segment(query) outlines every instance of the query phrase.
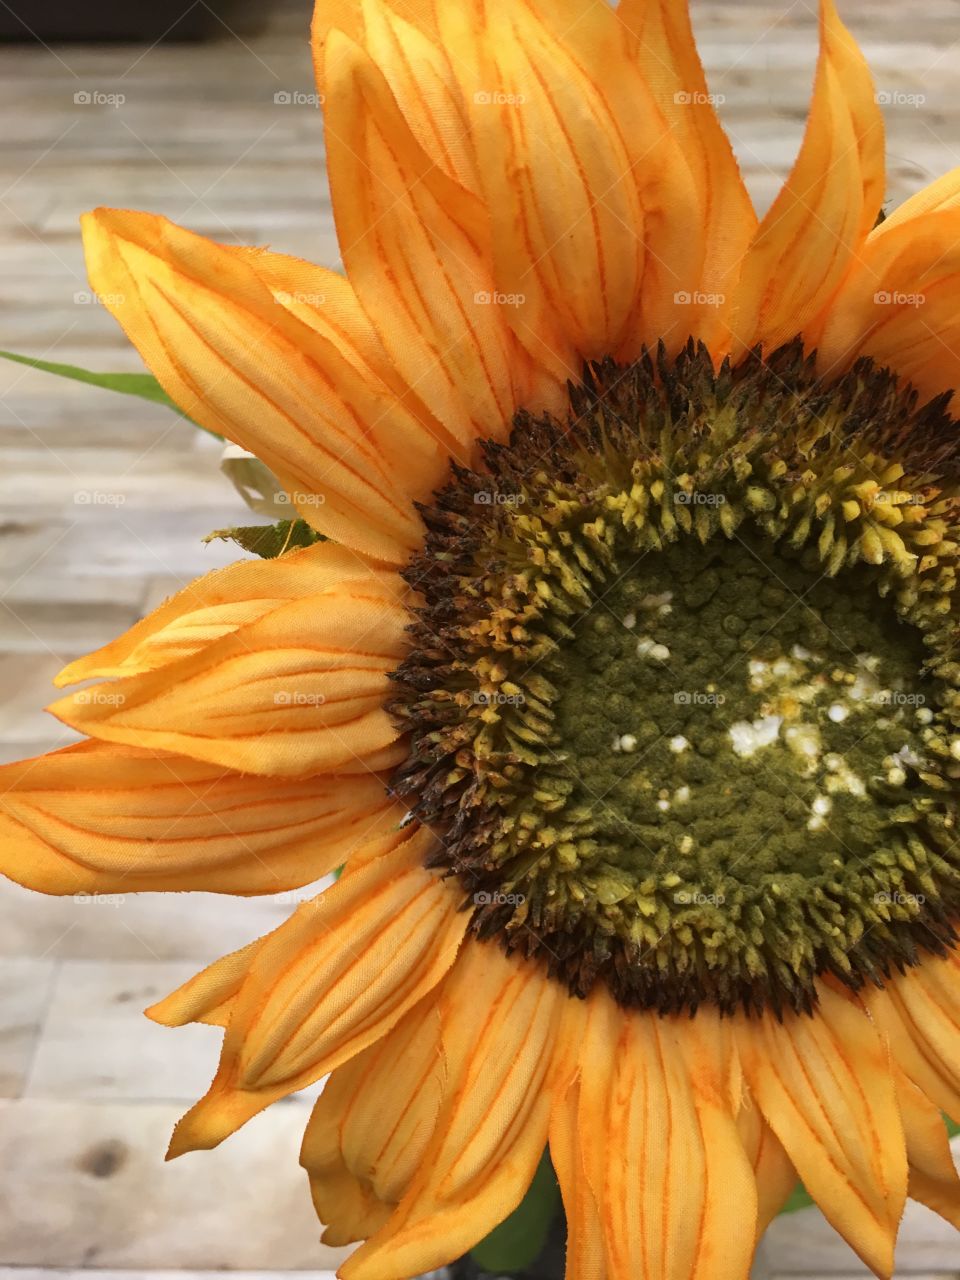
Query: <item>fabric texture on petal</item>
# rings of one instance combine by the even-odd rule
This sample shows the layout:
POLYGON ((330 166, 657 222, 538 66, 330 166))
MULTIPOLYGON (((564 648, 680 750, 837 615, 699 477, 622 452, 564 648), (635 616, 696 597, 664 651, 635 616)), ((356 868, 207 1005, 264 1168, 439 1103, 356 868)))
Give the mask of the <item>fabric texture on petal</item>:
POLYGON ((245 894, 270 894, 312 883, 345 861, 353 849, 396 827, 404 811, 386 795, 386 779, 375 774, 299 779, 262 779, 228 771, 217 765, 135 747, 88 741, 42 757, 0 767, 0 866, 9 877, 33 889, 57 895, 192 890, 245 894))
POLYGON ((733 352, 736 357, 760 342, 770 351, 805 331, 829 303, 878 216, 885 193, 884 129, 872 77, 853 39, 839 19, 833 0, 821 0, 820 19, 821 49, 806 133, 795 165, 781 193, 762 222, 744 259, 734 318, 733 352))
POLYGON ((297 511, 316 529, 376 559, 399 564, 418 541, 418 524, 411 498, 425 496, 445 465, 445 449, 392 392, 365 379, 331 339, 278 303, 252 257, 209 241, 154 215, 102 209, 83 217, 84 240, 90 280, 167 392, 187 415, 254 453, 280 478, 297 511), (397 465, 387 468, 386 459, 392 451, 397 465))
POLYGON ((408 612, 397 600, 400 579, 348 581, 325 593, 292 601, 198 652, 159 669, 68 695, 48 708, 63 721, 98 739, 175 752, 245 772, 294 776, 316 773, 379 771, 392 761, 384 756, 400 732, 382 705, 389 689, 388 675, 404 651, 408 612))
POLYGON ((496 946, 470 940, 438 992, 441 1044, 447 1070, 443 1101, 432 1137, 421 1157, 417 1173, 386 1224, 342 1265, 343 1280, 396 1280, 452 1260, 476 1243, 516 1207, 533 1177, 546 1144, 552 1092, 546 1086, 564 992, 533 965, 502 954, 496 946))
POLYGON ((422 864, 433 838, 421 830, 396 850, 348 874, 314 900, 299 907, 293 917, 262 942, 238 994, 224 1041, 219 1070, 208 1094, 179 1122, 171 1144, 170 1156, 215 1146, 270 1103, 318 1080, 373 1044, 434 988, 453 963, 467 924, 456 894, 422 864))

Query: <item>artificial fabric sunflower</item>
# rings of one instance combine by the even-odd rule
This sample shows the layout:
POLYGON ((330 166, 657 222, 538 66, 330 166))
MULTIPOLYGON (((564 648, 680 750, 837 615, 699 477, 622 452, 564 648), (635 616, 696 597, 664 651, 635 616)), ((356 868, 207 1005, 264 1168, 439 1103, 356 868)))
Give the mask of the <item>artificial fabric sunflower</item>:
POLYGON ((50 708, 89 741, 4 770, 3 867, 17 882, 48 893, 198 889, 249 895, 298 889, 345 863, 343 877, 273 933, 213 965, 150 1012, 161 1023, 210 1022, 226 1028, 220 1067, 209 1092, 178 1124, 170 1154, 214 1146, 268 1104, 329 1074, 301 1152, 329 1241, 366 1241, 340 1269, 345 1280, 399 1280, 457 1257, 518 1205, 548 1144, 569 1220, 567 1280, 745 1280, 758 1236, 799 1178, 874 1273, 889 1277, 899 1219, 908 1193, 960 1226, 960 1191, 940 1112, 960 1118, 960 860, 955 842, 960 773, 960 666, 955 618, 960 517, 952 391, 960 382, 960 169, 883 220, 883 124, 868 69, 829 0, 821 7, 821 49, 806 137, 789 180, 759 225, 708 94, 683 5, 670 0, 319 0, 313 38, 344 276, 275 253, 217 245, 150 214, 100 210, 84 219, 90 278, 169 395, 195 420, 255 453, 276 475, 321 542, 208 574, 116 641, 63 671, 60 684, 103 678, 50 708))

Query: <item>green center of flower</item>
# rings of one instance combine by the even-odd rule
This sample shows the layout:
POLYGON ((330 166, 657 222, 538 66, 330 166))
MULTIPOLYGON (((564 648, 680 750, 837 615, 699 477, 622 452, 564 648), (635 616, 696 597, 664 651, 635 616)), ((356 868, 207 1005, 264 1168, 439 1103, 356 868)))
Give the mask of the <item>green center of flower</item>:
POLYGON ((475 932, 542 961, 578 995, 605 981, 620 1003, 671 1012, 711 1002, 726 1011, 812 1007, 816 978, 829 972, 856 989, 953 943, 960 909, 960 863, 955 844, 960 747, 954 602, 960 511, 952 476, 950 422, 937 404, 920 411, 889 375, 865 364, 827 388, 793 345, 763 362, 756 357, 715 374, 705 353, 690 348, 677 360, 593 368, 574 392, 568 423, 520 416, 509 446, 488 446, 485 471, 460 471, 424 515, 427 543, 406 574, 424 597, 391 707, 409 733, 410 753, 392 785, 438 838, 433 864, 460 879, 475 932))

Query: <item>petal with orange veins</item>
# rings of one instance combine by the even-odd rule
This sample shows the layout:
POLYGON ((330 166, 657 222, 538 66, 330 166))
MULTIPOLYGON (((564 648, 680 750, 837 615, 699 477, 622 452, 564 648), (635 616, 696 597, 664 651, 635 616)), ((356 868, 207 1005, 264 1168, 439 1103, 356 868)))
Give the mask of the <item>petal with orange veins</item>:
POLYGON ((509 301, 508 318, 532 357, 576 379, 583 359, 610 355, 633 359, 643 343, 663 340, 677 348, 690 332, 691 314, 675 300, 700 280, 703 252, 700 212, 686 161, 636 62, 626 54, 621 26, 609 5, 478 0, 472 5, 442 7, 439 17, 468 107, 486 203, 492 220, 498 291, 509 301))
POLYGON ((960 1122, 960 1114, 955 1101, 960 1090, 960 956, 954 951, 946 958, 928 956, 889 983, 886 990, 916 1048, 927 1065, 946 1084, 946 1089, 934 1091, 914 1075, 909 1062, 901 1064, 914 1081, 955 1120, 960 1122), (941 1104, 937 1093, 946 1094, 941 1104))
POLYGON ((195 975, 166 997, 145 1010, 146 1016, 160 1025, 173 1028, 195 1023, 226 1027, 240 991, 254 958, 264 939, 259 938, 234 952, 222 957, 195 975))
POLYGON ((262 941, 239 992, 225 1036, 219 1069, 208 1094, 179 1122, 171 1143, 170 1158, 191 1150, 212 1148, 272 1102, 315 1082, 376 1042, 435 987, 455 960, 469 917, 458 911, 459 896, 422 865, 434 838, 422 829, 397 850, 344 876, 317 898, 300 906, 290 920, 262 941))
POLYGON ((798 158, 788 180, 760 226, 744 258, 733 321, 733 352, 736 357, 760 342, 770 351, 808 328, 828 304, 877 219, 884 196, 884 128, 872 78, 855 41, 839 19, 833 0, 820 0, 820 53, 806 132, 798 158))
POLYGON ((429 998, 407 1014, 386 1036, 332 1074, 315 1106, 304 1139, 300 1160, 309 1175, 314 1203, 320 1220, 328 1225, 323 1237, 326 1244, 339 1245, 374 1235, 414 1179, 434 1130, 442 1101, 446 1069, 440 1042, 440 1021, 433 1000, 429 998), (363 1204, 367 1209, 361 1221, 349 1210, 352 1204, 363 1204))
POLYGON ((758 1197, 756 1237, 758 1241, 786 1203, 798 1182, 797 1174, 781 1143, 767 1123, 757 1105, 748 1096, 737 1115, 737 1125, 749 1160, 753 1168, 758 1197))
POLYGON ((820 368, 827 375, 843 371, 858 358, 866 355, 914 384, 925 399, 960 386, 960 208, 946 207, 899 222, 887 231, 886 224, 870 237, 824 320, 818 342, 820 368))
POLYGON ((636 59, 658 105, 680 145, 694 181, 705 241, 702 270, 690 303, 690 333, 713 347, 719 339, 727 309, 732 300, 741 262, 758 223, 729 139, 719 120, 693 37, 688 6, 669 0, 621 0, 616 11, 625 33, 630 56, 636 59))
POLYGON ((565 1280, 607 1280, 609 1274, 606 1267, 603 1233, 598 1205, 586 1175, 583 1157, 583 1145, 578 1125, 581 1084, 579 1080, 571 1084, 563 1098, 556 1103, 551 1114, 549 1134, 550 1155, 561 1189, 567 1229, 565 1280))
POLYGON ((425 497, 437 475, 442 475, 444 452, 440 444, 387 387, 369 383, 329 337, 278 304, 252 258, 189 232, 163 218, 148 214, 102 209, 83 217, 84 243, 91 282, 169 395, 194 420, 251 451, 279 477, 301 515, 316 529, 372 557, 395 564, 405 559, 421 535, 411 498, 425 497))
POLYGON ((526 0, 486 0, 477 7, 481 86, 473 95, 470 110, 487 203, 491 216, 500 290, 517 295, 515 325, 529 326, 552 342, 556 331, 561 353, 569 349, 580 359, 611 355, 621 344, 639 291, 645 261, 644 222, 628 145, 605 86, 599 84, 601 68, 610 85, 624 77, 624 61, 615 20, 605 5, 582 7, 575 39, 563 40, 526 0))
POLYGON ((365 424, 379 452, 389 467, 398 467, 398 472, 417 494, 429 492, 435 486, 437 471, 446 467, 446 457, 455 447, 456 442, 430 414, 393 366, 375 330, 363 310, 352 286, 344 275, 301 259, 261 248, 225 246, 247 262, 270 291, 276 304, 333 346, 369 388, 375 388, 379 402, 394 397, 403 410, 419 424, 418 434, 432 438, 437 446, 410 452, 407 433, 397 429, 392 415, 377 411, 365 424), (420 469, 416 474, 410 469, 419 463, 420 469))
POLYGON ((327 159, 339 241, 348 276, 389 357, 414 392, 468 453, 477 437, 504 437, 517 407, 514 346, 500 306, 481 304, 493 291, 486 213, 476 197, 447 176, 416 140, 382 74, 365 50, 338 31, 331 31, 325 44, 326 74, 325 118, 327 159))
POLYGON ((124 677, 150 671, 200 651, 214 641, 252 623, 286 602, 328 591, 343 582, 358 578, 386 582, 386 576, 371 569, 369 563, 356 553, 332 543, 323 543, 266 560, 242 560, 196 579, 114 641, 66 666, 53 681, 59 688, 94 678, 124 677))
POLYGON ((252 623, 167 666, 108 684, 91 686, 61 699, 48 708, 63 722, 99 740, 174 752, 244 772, 269 775, 378 771, 396 760, 399 731, 383 705, 390 688, 388 673, 397 666, 406 646, 407 611, 397 602, 395 590, 371 579, 343 583, 333 590, 286 603, 252 623))
POLYGON ((442 46, 437 42, 435 22, 422 23, 426 5, 413 5, 407 0, 352 0, 348 3, 321 1, 316 6, 312 30, 312 43, 316 73, 321 92, 326 90, 325 47, 329 32, 334 27, 363 47, 382 71, 404 117, 420 147, 437 162, 445 174, 475 193, 479 192, 476 161, 470 144, 466 117, 453 70, 442 46))
MULTIPOLYGON (((709 1028, 702 1044, 691 1041, 691 1033, 704 1015, 686 1022, 635 1013, 622 1019, 603 1131, 620 1158, 608 1162, 601 1211, 606 1239, 608 1269, 613 1276, 643 1275, 653 1280, 740 1280, 748 1272, 754 1248, 756 1192, 752 1171, 731 1110, 727 1055, 709 1028), (734 1220, 744 1223, 744 1230, 731 1234, 728 1224, 734 1220)), ((581 1138, 590 1141, 589 1130, 581 1138)))
POLYGON ((917 1022, 895 993, 891 984, 886 988, 865 993, 864 1002, 888 1046, 895 1065, 941 1110, 955 1120, 960 1120, 960 1087, 955 1066, 944 1062, 929 1049, 920 1025, 926 1020, 919 1014, 917 1022))
POLYGON ((423 1153, 417 1173, 387 1223, 341 1266, 344 1280, 396 1280, 449 1262, 473 1246, 519 1204, 535 1173, 546 1144, 553 1092, 548 1084, 562 1003, 570 999, 566 992, 531 963, 504 955, 496 945, 470 940, 437 993, 446 1074, 442 1105, 433 1135, 423 1153))
POLYGON ((0 767, 0 868, 9 878, 37 891, 58 895, 192 890, 250 895, 275 893, 311 883, 346 861, 354 849, 396 827, 404 810, 387 796, 385 777, 372 774, 338 777, 264 779, 227 771, 217 765, 128 746, 89 741, 50 754, 0 767))
POLYGON ((955 1164, 942 1114, 904 1074, 898 1071, 896 1079, 897 1095, 905 1130, 909 1165, 909 1196, 928 1206, 960 1230, 960 1178, 955 1164))
POLYGON ((886 1044, 859 1001, 821 985, 819 1003, 813 1015, 788 1014, 782 1022, 770 1016, 738 1024, 740 1054, 750 1092, 793 1163, 803 1183, 828 1220, 878 1276, 892 1273, 894 1244, 906 1197, 907 1165, 903 1131, 886 1044))
POLYGON ((739 1062, 730 1029, 707 1012, 684 1022, 621 1009, 604 990, 589 996, 581 1038, 579 1094, 575 1128, 580 1160, 569 1174, 569 1117, 558 1116, 562 1158, 558 1167, 566 1203, 580 1203, 584 1280, 592 1280, 597 1247, 591 1208, 596 1205, 604 1244, 604 1267, 596 1276, 642 1275, 649 1280, 743 1280, 753 1252, 756 1191, 752 1168, 735 1120, 742 1090, 739 1062), (733 1219, 750 1225, 732 1237, 727 1225, 733 1219))

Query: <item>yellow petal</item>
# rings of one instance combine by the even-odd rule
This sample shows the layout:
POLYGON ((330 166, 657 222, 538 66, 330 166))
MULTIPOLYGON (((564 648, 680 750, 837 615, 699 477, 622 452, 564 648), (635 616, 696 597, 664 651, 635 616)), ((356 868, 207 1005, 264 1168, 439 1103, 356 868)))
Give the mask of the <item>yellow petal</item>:
POLYGON ((439 1115, 446 1072, 440 1042, 440 1019, 431 997, 406 1014, 391 1032, 332 1075, 313 1111, 301 1152, 301 1163, 309 1174, 314 1203, 321 1221, 328 1224, 324 1242, 337 1245, 374 1235, 416 1176, 439 1115), (365 1208, 361 1218, 352 1208, 358 1204, 365 1208))
POLYGON ((824 320, 818 342, 820 367, 827 375, 841 372, 861 356, 869 356, 916 386, 925 400, 943 391, 952 391, 960 382, 960 316, 957 306, 960 284, 960 209, 949 206, 900 221, 887 231, 886 224, 870 237, 824 320))
POLYGON ((514 348, 500 306, 482 304, 493 288, 489 260, 489 237, 484 210, 477 199, 447 176, 420 146, 404 119, 383 76, 367 53, 336 30, 325 40, 327 158, 340 246, 350 281, 390 357, 417 396, 468 450, 477 437, 503 437, 509 429, 517 402, 514 348))
POLYGON ((386 795, 386 778, 373 775, 295 779, 266 779, 230 772, 217 765, 128 746, 87 742, 38 758, 0 767, 0 867, 12 880, 47 894, 87 894, 187 890, 247 894, 270 894, 312 883, 345 861, 354 849, 396 827, 404 810, 386 795))
POLYGON ((532 1180, 546 1143, 552 1090, 547 1086, 561 1003, 570 997, 531 963, 504 956, 495 945, 469 941, 438 993, 442 1044, 447 1073, 442 1105, 434 1133, 421 1158, 417 1174, 386 1224, 341 1267, 344 1280, 395 1280, 449 1262, 470 1248, 516 1207, 532 1180))
POLYGON ((771 350, 804 331, 827 305, 875 222, 884 198, 884 127, 870 73, 853 39, 839 19, 833 0, 821 0, 819 61, 806 133, 793 171, 761 225, 745 257, 734 320, 733 351, 736 356, 759 342, 771 350))
POLYGON ((281 480, 301 515, 320 531, 375 558, 396 564, 404 560, 419 539, 419 524, 410 498, 426 496, 422 478, 442 473, 443 448, 386 387, 369 384, 331 339, 281 306, 255 268, 256 259, 225 248, 152 215, 100 209, 82 220, 90 280, 163 386, 186 414, 255 453, 281 480), (391 437, 408 461, 396 468, 386 466, 380 445, 391 437))
POLYGON ((821 986, 819 1005, 813 1015, 788 1015, 782 1023, 771 1016, 738 1024, 741 1059, 750 1090, 807 1188, 833 1226, 877 1275, 891 1275, 894 1245, 906 1195, 907 1169, 903 1130, 897 1106, 890 1062, 885 1044, 858 1001, 821 986))
POLYGON ((638 60, 643 76, 680 147, 694 182, 704 239, 703 263, 688 305, 689 332, 714 347, 724 329, 741 263, 758 222, 728 138, 720 123, 693 38, 688 5, 670 0, 620 0, 616 12, 626 32, 629 54, 638 60))
POLYGON ((106 685, 93 686, 59 700, 49 709, 67 724, 98 739, 170 751, 247 772, 284 776, 383 769, 383 751, 396 741, 399 732, 382 704, 389 690, 388 672, 397 666, 404 649, 408 612, 396 600, 395 586, 367 579, 344 583, 329 592, 289 602, 234 633, 223 636, 200 651, 161 668, 106 685))
POLYGON ((318 898, 301 906, 289 921, 262 942, 240 990, 225 1036, 220 1066, 209 1093, 178 1123, 169 1155, 215 1146, 270 1103, 318 1080, 375 1042, 433 989, 454 960, 469 917, 457 911, 458 895, 421 865, 433 838, 421 830, 396 851, 345 875, 318 898))
POLYGON ((960 1181, 951 1150, 942 1114, 902 1072, 896 1072, 897 1096, 905 1129, 909 1167, 909 1194, 911 1198, 925 1204, 960 1230, 960 1181))
POLYGON ((244 560, 201 576, 111 643, 63 668, 54 682, 59 688, 94 678, 122 677, 153 670, 203 649, 213 641, 251 623, 286 602, 327 591, 341 582, 373 576, 377 581, 386 582, 388 578, 372 571, 367 561, 348 549, 332 543, 322 543, 269 560, 244 560))

